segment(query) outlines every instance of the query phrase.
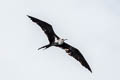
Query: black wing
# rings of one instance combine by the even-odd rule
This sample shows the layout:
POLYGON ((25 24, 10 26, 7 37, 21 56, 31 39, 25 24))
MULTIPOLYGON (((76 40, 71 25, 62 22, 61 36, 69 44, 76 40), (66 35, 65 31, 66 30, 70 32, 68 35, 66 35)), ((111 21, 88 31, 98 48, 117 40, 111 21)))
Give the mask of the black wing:
POLYGON ((58 40, 59 38, 55 33, 51 25, 43 21, 31 16, 27 15, 31 20, 40 26, 47 36, 50 43, 54 42, 55 40, 55 36, 58 40))
POLYGON ((65 50, 69 55, 73 57, 77 60, 86 68, 91 72, 92 72, 91 68, 90 67, 85 59, 79 50, 75 48, 64 42, 62 45, 56 45, 56 47, 59 47, 65 50))

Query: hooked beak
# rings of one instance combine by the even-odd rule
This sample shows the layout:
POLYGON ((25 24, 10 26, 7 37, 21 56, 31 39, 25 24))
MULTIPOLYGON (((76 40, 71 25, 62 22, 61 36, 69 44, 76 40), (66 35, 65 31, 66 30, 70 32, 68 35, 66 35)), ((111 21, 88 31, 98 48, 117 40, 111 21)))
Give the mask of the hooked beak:
POLYGON ((64 41, 67 40, 69 39, 64 39, 64 41))

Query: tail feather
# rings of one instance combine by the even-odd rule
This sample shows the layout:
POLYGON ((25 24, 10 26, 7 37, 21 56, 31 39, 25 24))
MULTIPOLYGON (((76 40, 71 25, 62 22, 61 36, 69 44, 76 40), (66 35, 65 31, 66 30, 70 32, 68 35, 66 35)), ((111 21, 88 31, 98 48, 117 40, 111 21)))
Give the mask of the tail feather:
POLYGON ((50 47, 52 45, 49 44, 47 45, 46 45, 42 47, 38 48, 38 50, 42 49, 42 48, 46 49, 50 47))

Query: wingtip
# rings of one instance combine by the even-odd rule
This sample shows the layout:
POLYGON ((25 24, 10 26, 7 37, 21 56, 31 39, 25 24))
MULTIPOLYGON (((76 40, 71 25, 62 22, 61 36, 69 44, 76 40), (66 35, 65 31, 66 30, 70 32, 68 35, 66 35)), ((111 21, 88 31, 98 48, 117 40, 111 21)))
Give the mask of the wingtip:
POLYGON ((89 71, 92 73, 92 72, 91 68, 89 71))
POLYGON ((27 17, 32 18, 31 16, 27 15, 26 14, 27 17))
POLYGON ((30 15, 25 15, 28 16, 30 15))
POLYGON ((92 73, 92 70, 88 64, 88 63, 84 64, 81 64, 92 73))
POLYGON ((88 69, 92 74, 92 71, 90 67, 88 69))
POLYGON ((29 15, 26 15, 34 22, 38 22, 39 20, 36 18, 29 15))

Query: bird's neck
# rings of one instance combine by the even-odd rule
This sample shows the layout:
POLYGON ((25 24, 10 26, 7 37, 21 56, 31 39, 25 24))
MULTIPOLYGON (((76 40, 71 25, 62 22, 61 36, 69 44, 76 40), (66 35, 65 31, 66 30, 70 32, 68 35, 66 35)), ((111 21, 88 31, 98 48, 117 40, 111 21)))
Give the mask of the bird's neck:
POLYGON ((59 45, 61 45, 65 42, 64 41, 63 39, 59 39, 55 42, 59 45))

